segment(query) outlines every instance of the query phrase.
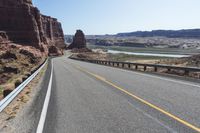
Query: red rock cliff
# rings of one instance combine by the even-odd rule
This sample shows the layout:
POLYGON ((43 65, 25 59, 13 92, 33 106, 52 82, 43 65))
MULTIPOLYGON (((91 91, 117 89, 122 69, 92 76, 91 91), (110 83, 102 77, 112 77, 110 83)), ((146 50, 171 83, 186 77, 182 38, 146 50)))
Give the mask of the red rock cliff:
POLYGON ((32 5, 32 1, 30 0, 0 0, 0 31, 4 31, 7 35, 10 41, 17 43, 21 45, 32 46, 43 51, 47 53, 49 53, 48 49, 54 47, 59 50, 65 48, 64 39, 64 35, 62 29, 61 23, 58 22, 57 19, 42 15, 38 9, 32 5))

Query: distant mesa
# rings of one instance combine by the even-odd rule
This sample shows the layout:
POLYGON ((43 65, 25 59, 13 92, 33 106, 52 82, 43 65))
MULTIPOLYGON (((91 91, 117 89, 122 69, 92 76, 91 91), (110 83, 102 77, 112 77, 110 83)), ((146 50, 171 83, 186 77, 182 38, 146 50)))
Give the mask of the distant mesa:
POLYGON ((132 36, 139 37, 159 37, 157 36, 172 38, 198 38, 199 40, 200 36, 200 29, 185 29, 181 30, 161 30, 145 31, 140 31, 125 33, 119 33, 115 36, 122 37, 128 37, 132 36))
POLYGON ((73 41, 68 47, 68 49, 76 49, 74 48, 81 49, 86 48, 86 39, 84 34, 82 30, 77 30, 75 36, 73 37, 73 41))

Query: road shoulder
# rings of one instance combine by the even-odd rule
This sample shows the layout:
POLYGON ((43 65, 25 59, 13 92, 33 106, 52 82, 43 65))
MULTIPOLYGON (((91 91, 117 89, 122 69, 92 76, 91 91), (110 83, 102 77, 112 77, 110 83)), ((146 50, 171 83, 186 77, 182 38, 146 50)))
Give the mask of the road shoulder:
POLYGON ((51 66, 47 65, 41 71, 30 83, 14 100, 0 115, 0 132, 13 133, 32 132, 36 129, 36 126, 39 120, 40 113, 39 109, 42 108, 43 104, 42 100, 44 99, 46 92, 46 84, 48 81, 49 73, 50 67, 51 66))

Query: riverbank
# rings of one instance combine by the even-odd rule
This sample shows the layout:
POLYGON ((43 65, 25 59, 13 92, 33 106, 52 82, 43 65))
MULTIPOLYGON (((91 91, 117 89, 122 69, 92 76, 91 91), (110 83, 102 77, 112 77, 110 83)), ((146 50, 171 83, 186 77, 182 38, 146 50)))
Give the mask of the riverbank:
POLYGON ((143 48, 133 47, 117 46, 104 46, 92 45, 88 45, 88 48, 93 49, 101 49, 105 51, 109 50, 120 51, 130 52, 137 53, 143 53, 160 54, 171 54, 178 55, 176 54, 185 55, 195 55, 200 53, 200 49, 186 49, 170 48, 143 48))
POLYGON ((119 51, 115 50, 107 50, 107 53, 116 54, 121 54, 132 55, 145 56, 149 57, 147 56, 158 57, 162 57, 177 58, 189 57, 192 55, 186 54, 179 54, 175 53, 177 54, 165 53, 166 54, 162 53, 148 53, 134 52, 119 51))
MULTIPOLYGON (((97 49, 90 52, 85 52, 77 53, 73 53, 72 57, 84 59, 97 60, 107 60, 111 61, 130 62, 136 63, 155 64, 159 64, 176 66, 189 67, 200 67, 200 55, 195 55, 188 57, 176 58, 168 57, 152 56, 136 55, 118 54, 114 54, 108 53, 103 50, 99 49, 97 51, 97 49)), ((184 73, 180 71, 172 71, 162 70, 162 69, 157 72, 161 73, 165 73, 179 75, 184 76, 184 73)), ((199 78, 200 77, 200 73, 192 73, 188 76, 195 78, 199 78)), ((149 69, 148 71, 154 71, 150 69, 149 69)), ((143 69, 142 67, 141 70, 143 69)), ((139 69, 140 71, 140 68, 139 69)))

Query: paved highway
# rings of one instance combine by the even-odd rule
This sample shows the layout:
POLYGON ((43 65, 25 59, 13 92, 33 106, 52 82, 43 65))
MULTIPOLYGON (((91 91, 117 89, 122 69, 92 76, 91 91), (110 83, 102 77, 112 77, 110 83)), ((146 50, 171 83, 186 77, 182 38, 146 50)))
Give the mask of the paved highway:
POLYGON ((52 81, 50 100, 48 104, 48 108, 43 131, 45 133, 134 133, 166 133, 170 132, 187 133, 200 132, 200 84, 193 82, 185 81, 178 79, 171 78, 130 71, 94 64, 72 60, 65 56, 52 59, 53 66, 52 81))

